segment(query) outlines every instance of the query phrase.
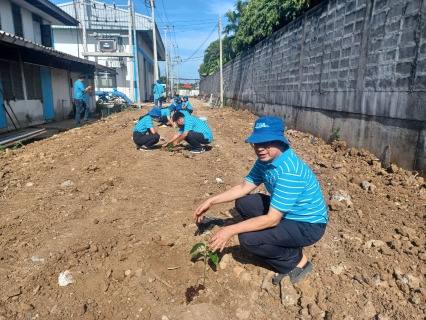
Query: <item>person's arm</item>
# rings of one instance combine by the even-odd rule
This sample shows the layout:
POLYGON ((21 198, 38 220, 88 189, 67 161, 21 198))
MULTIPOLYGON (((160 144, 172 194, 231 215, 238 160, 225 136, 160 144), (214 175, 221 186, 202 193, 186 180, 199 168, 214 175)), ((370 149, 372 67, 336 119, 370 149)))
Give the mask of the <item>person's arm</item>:
POLYGON ((84 94, 91 90, 92 88, 92 86, 88 85, 90 86, 88 86, 84 89, 83 94, 84 94))
POLYGON ((242 183, 236 185, 229 189, 206 200, 197 207, 193 214, 193 219, 199 223, 203 218, 204 213, 210 209, 214 204, 226 203, 237 199, 242 197, 248 194, 255 189, 258 185, 250 182, 245 179, 242 183))
POLYGON ((181 134, 180 135, 173 143, 173 146, 176 146, 182 141, 186 138, 189 132, 185 132, 181 134))
POLYGON ((173 126, 171 127, 177 128, 177 126, 172 120, 170 116, 167 117, 169 123, 173 126))
POLYGON ((166 147, 171 143, 172 143, 177 139, 178 139, 181 134, 180 133, 176 133, 170 140, 162 145, 162 147, 166 147))
POLYGON ((219 249, 220 252, 222 252, 227 243, 231 238, 233 236, 242 233, 256 231, 274 227, 279 224, 282 218, 283 213, 271 207, 270 206, 268 213, 260 216, 245 220, 236 224, 228 226, 222 228, 217 232, 214 235, 209 241, 210 249, 214 252, 219 249))

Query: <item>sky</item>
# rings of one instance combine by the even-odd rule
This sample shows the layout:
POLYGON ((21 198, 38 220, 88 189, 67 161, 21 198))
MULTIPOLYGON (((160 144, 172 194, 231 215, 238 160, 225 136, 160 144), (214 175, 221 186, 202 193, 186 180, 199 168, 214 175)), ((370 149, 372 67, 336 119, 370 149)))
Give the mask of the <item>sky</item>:
MULTIPOLYGON (((218 39, 218 25, 219 15, 222 15, 222 27, 228 22, 224 15, 228 10, 234 9, 234 4, 237 0, 155 0, 155 19, 164 42, 164 32, 163 27, 168 26, 171 28, 167 30, 167 45, 172 52, 172 55, 183 62, 179 66, 179 77, 182 82, 194 82, 194 80, 183 80, 186 79, 199 79, 198 69, 203 60, 204 51, 211 42, 218 39)), ((151 9, 145 6, 145 0, 137 0, 135 2, 136 12, 146 15, 151 15, 151 9)), ((165 62, 159 62, 161 75, 165 75, 165 62)), ((175 78, 177 73, 177 67, 175 67, 174 72, 175 78)))

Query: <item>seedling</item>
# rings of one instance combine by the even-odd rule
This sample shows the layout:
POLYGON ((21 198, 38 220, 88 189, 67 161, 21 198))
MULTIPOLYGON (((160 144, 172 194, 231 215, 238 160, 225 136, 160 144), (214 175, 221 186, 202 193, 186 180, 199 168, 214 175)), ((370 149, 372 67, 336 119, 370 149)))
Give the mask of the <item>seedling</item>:
POLYGON ((22 145, 22 143, 18 141, 19 142, 15 142, 13 146, 12 145, 11 150, 15 150, 19 149, 22 145))
POLYGON ((174 149, 173 148, 173 143, 169 143, 167 146, 168 150, 174 149))
POLYGON ((340 130, 341 128, 339 124, 333 133, 332 132, 331 138, 331 142, 334 141, 339 141, 340 139, 340 130))
POLYGON ((219 262, 219 258, 217 253, 212 252, 209 246, 203 242, 198 242, 200 243, 195 244, 192 249, 191 248, 190 254, 192 254, 192 259, 197 259, 200 254, 204 255, 203 256, 204 262, 204 269, 203 286, 205 285, 207 266, 208 257, 210 257, 210 260, 217 266, 219 262))

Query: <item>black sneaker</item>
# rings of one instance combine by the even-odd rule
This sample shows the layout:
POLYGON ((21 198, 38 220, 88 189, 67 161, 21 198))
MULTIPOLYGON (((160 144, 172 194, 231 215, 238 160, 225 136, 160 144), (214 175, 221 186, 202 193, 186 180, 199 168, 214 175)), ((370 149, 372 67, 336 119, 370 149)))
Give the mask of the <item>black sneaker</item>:
POLYGON ((153 151, 153 149, 149 147, 140 147, 139 150, 142 151, 153 151))
POLYGON ((203 149, 192 149, 191 148, 190 153, 195 154, 200 154, 205 152, 206 151, 202 148, 203 149))

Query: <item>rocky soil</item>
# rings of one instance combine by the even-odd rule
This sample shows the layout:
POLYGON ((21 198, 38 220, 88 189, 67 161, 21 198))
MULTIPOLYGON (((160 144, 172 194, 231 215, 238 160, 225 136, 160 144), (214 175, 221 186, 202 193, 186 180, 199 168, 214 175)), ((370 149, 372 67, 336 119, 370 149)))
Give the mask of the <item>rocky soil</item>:
MULTIPOLYGON (((330 221, 324 238, 305 251, 314 265, 314 271, 294 287, 286 280, 274 288, 270 280, 274 273, 266 264, 245 252, 234 237, 220 256, 220 265, 208 265, 206 288, 188 304, 185 295, 187 289, 202 282, 204 262, 191 260, 190 250, 195 243, 209 238, 210 232, 196 236, 197 227, 191 219, 193 210, 203 199, 242 181, 256 159, 254 153, 244 140, 251 132, 255 116, 246 111, 235 111, 228 108, 212 110, 194 98, 195 115, 207 117, 215 137, 210 150, 200 155, 191 155, 183 144, 174 150, 137 151, 131 139, 134 121, 149 109, 130 110, 25 146, 19 150, 0 153, 0 187, 1 209, 0 232, 0 320, 13 319, 263 319, 426 319, 426 247, 426 183, 420 175, 394 166, 382 168, 377 158, 369 152, 346 147, 344 141, 328 145, 312 135, 290 130, 285 133, 294 150, 316 172, 329 207, 330 221)), ((232 203, 214 206, 208 215, 224 219, 226 225, 239 220, 232 203)), ((177 129, 159 127, 159 133, 169 138, 177 129)))

